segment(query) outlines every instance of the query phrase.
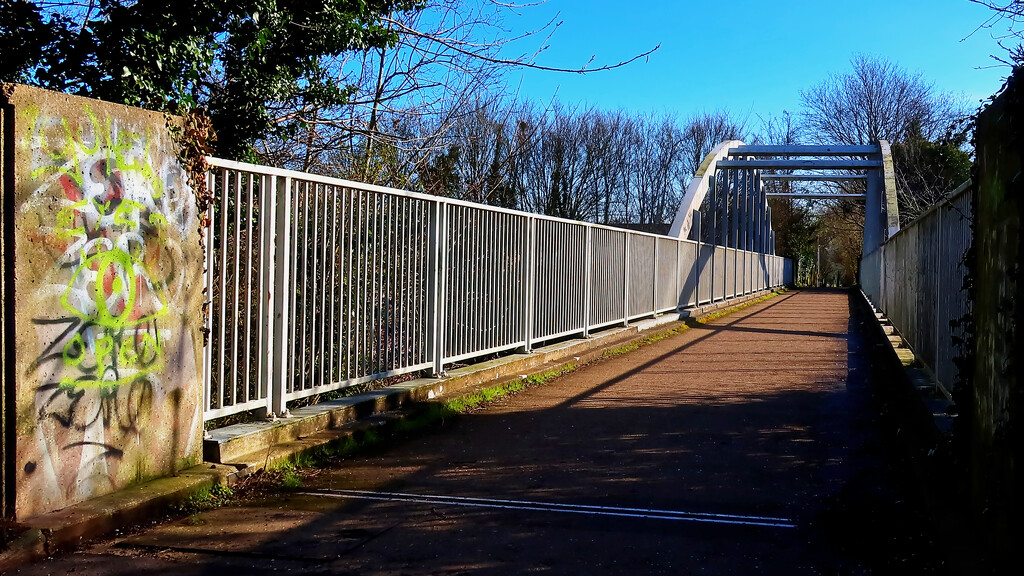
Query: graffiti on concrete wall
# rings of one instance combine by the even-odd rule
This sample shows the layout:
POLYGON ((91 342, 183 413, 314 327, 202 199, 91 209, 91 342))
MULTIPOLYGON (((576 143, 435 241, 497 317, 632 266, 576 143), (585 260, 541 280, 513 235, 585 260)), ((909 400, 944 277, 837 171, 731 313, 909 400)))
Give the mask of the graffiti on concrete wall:
POLYGON ((159 461, 159 451, 143 444, 155 435, 174 434, 179 423, 166 421, 165 406, 180 404, 182 391, 165 381, 167 365, 181 362, 183 333, 171 319, 187 314, 184 241, 198 227, 191 192, 176 158, 158 143, 152 128, 127 126, 123 119, 95 114, 87 104, 75 118, 48 116, 32 105, 23 110, 22 150, 29 156, 31 194, 21 208, 24 216, 36 220, 28 239, 50 264, 36 290, 33 319, 40 343, 38 354, 27 370, 36 380, 32 418, 39 449, 24 465, 24 474, 42 477, 41 485, 53 490, 48 501, 75 500, 125 484, 125 475, 151 474, 168 463, 159 461))

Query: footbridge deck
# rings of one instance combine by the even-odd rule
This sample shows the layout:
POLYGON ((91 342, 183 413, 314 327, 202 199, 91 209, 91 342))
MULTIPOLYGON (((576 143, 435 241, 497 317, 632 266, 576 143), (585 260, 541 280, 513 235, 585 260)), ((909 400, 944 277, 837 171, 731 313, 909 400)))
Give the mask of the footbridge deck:
POLYGON ((258 573, 289 569, 312 573, 524 573, 532 570, 591 574, 746 573, 787 574, 883 571, 895 565, 915 574, 934 568, 930 532, 905 482, 907 470, 890 442, 885 420, 878 417, 878 377, 883 371, 870 312, 858 292, 836 291, 793 291, 624 354, 599 361, 454 420, 434 430, 307 477, 289 497, 251 500, 100 545, 72 556, 39 564, 24 573, 49 573, 68 568, 103 574, 236 568, 258 573))

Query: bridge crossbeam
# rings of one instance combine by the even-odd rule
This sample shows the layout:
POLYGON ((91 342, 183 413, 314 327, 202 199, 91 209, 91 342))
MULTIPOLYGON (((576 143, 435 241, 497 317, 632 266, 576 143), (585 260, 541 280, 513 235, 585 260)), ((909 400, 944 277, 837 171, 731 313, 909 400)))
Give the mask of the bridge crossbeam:
POLYGON ((811 159, 763 159, 759 160, 733 159, 731 160, 723 160, 717 163, 718 169, 756 169, 760 170, 773 169, 812 169, 845 170, 877 168, 882 166, 881 160, 852 159, 829 160, 811 159))
POLYGON ((827 145, 741 145, 730 149, 729 156, 763 156, 776 157, 799 156, 815 156, 819 157, 828 156, 870 156, 879 154, 879 147, 875 145, 863 145, 857 146, 839 145, 835 146, 827 145))
POLYGON ((795 181, 824 181, 837 182, 863 180, 868 178, 868 174, 761 174, 762 180, 795 181))

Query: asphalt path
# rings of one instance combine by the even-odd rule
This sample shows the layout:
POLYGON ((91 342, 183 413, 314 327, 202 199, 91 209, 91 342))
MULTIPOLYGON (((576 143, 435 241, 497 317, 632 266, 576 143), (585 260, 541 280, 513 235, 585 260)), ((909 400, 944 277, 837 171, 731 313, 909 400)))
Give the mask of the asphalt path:
POLYGON ((319 574, 867 574, 944 572, 927 518, 920 510, 910 472, 882 414, 887 384, 879 345, 864 328, 869 320, 847 291, 793 291, 626 354, 600 361, 372 453, 349 458, 307 477, 299 490, 249 500, 86 546, 80 551, 22 568, 22 574, 245 574, 289 572, 319 574))

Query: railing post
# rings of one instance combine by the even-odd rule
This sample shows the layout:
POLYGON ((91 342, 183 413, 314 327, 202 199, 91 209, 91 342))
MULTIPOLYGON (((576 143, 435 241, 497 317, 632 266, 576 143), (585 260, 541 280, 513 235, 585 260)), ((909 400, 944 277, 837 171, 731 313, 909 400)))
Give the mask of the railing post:
POLYGON ((274 200, 275 225, 273 229, 274 257, 273 296, 274 323, 271 346, 273 369, 268 397, 270 403, 268 409, 270 417, 288 417, 285 397, 289 376, 289 352, 288 348, 291 310, 288 289, 292 285, 291 232, 292 225, 291 218, 292 194, 291 177, 283 177, 284 187, 283 193, 278 187, 279 178, 272 179, 272 196, 274 200))
MULTIPOLYGON (((207 207, 208 222, 210 223, 202 233, 204 237, 204 269, 203 273, 205 290, 204 297, 206 301, 206 313, 204 319, 204 327, 208 336, 203 349, 203 411, 209 410, 214 406, 211 395, 212 373, 212 357, 213 343, 212 339, 213 273, 213 202, 207 207)), ((215 193, 214 177, 212 169, 206 173, 207 188, 211 194, 215 193)))
MULTIPOLYGON (((716 182, 716 176, 711 176, 711 183, 715 194, 712 198, 711 211, 712 211, 711 220, 712 225, 711 230, 711 282, 708 283, 709 291, 708 303, 715 302, 715 290, 717 282, 717 275, 715 259, 715 246, 718 241, 718 233, 722 225, 718 211, 720 199, 719 184, 724 188, 724 182, 716 182)), ((723 178, 728 172, 722 171, 723 178)))
POLYGON ((593 262, 592 259, 592 243, 593 227, 589 225, 586 226, 584 265, 584 291, 583 314, 583 322, 584 328, 583 333, 584 337, 590 338, 590 318, 592 271, 593 262))
POLYGON ((430 325, 429 339, 433 365, 432 372, 435 377, 444 376, 444 337, 446 321, 445 311, 447 264, 446 258, 447 212, 445 202, 436 199, 431 206, 428 240, 429 267, 428 298, 430 325))
POLYGON ((682 286, 680 282, 680 275, 682 272, 682 255, 684 242, 680 239, 676 239, 676 264, 677 264, 675 272, 675 295, 677 302, 676 310, 680 309, 680 301, 682 286))
POLYGON ((623 303, 623 315, 622 326, 628 326, 629 310, 629 298, 630 262, 629 258, 630 252, 630 233, 625 232, 624 245, 624 253, 623 264, 624 274, 623 303))
POLYGON ((659 262, 660 248, 658 238, 654 238, 654 258, 653 263, 652 286, 653 299, 652 300, 652 316, 656 318, 658 317, 658 284, 659 262))
POLYGON ((526 270, 526 296, 523 300, 525 308, 523 312, 524 324, 524 352, 532 352, 535 292, 536 288, 537 232, 536 218, 529 216, 527 228, 528 239, 527 252, 525 256, 526 270))
POLYGON ((763 187, 760 172, 756 172, 754 194, 752 200, 752 204, 754 215, 753 222, 751 248, 751 252, 761 252, 760 247, 762 233, 761 228, 764 217, 764 206, 763 187))
POLYGON ((723 270, 722 301, 728 298, 729 273, 728 258, 732 231, 730 227, 730 214, 733 190, 737 184, 738 170, 728 170, 727 177, 723 191, 721 219, 722 217, 722 233, 721 235, 723 251, 723 260, 722 262, 723 270))
POLYGON ((743 275, 742 290, 744 295, 752 292, 751 263, 751 258, 750 254, 752 245, 754 213, 753 206, 753 194, 756 183, 757 174, 755 170, 751 170, 745 190, 743 205, 744 224, 743 231, 744 236, 743 243, 743 275))
MULTIPOLYGON (((695 307, 700 306, 700 258, 701 250, 702 216, 700 211, 694 210, 693 220, 695 223, 694 231, 695 245, 695 252, 691 272, 693 276, 694 298, 694 303, 695 307)), ((709 178, 713 186, 714 177, 713 176, 709 178)))

